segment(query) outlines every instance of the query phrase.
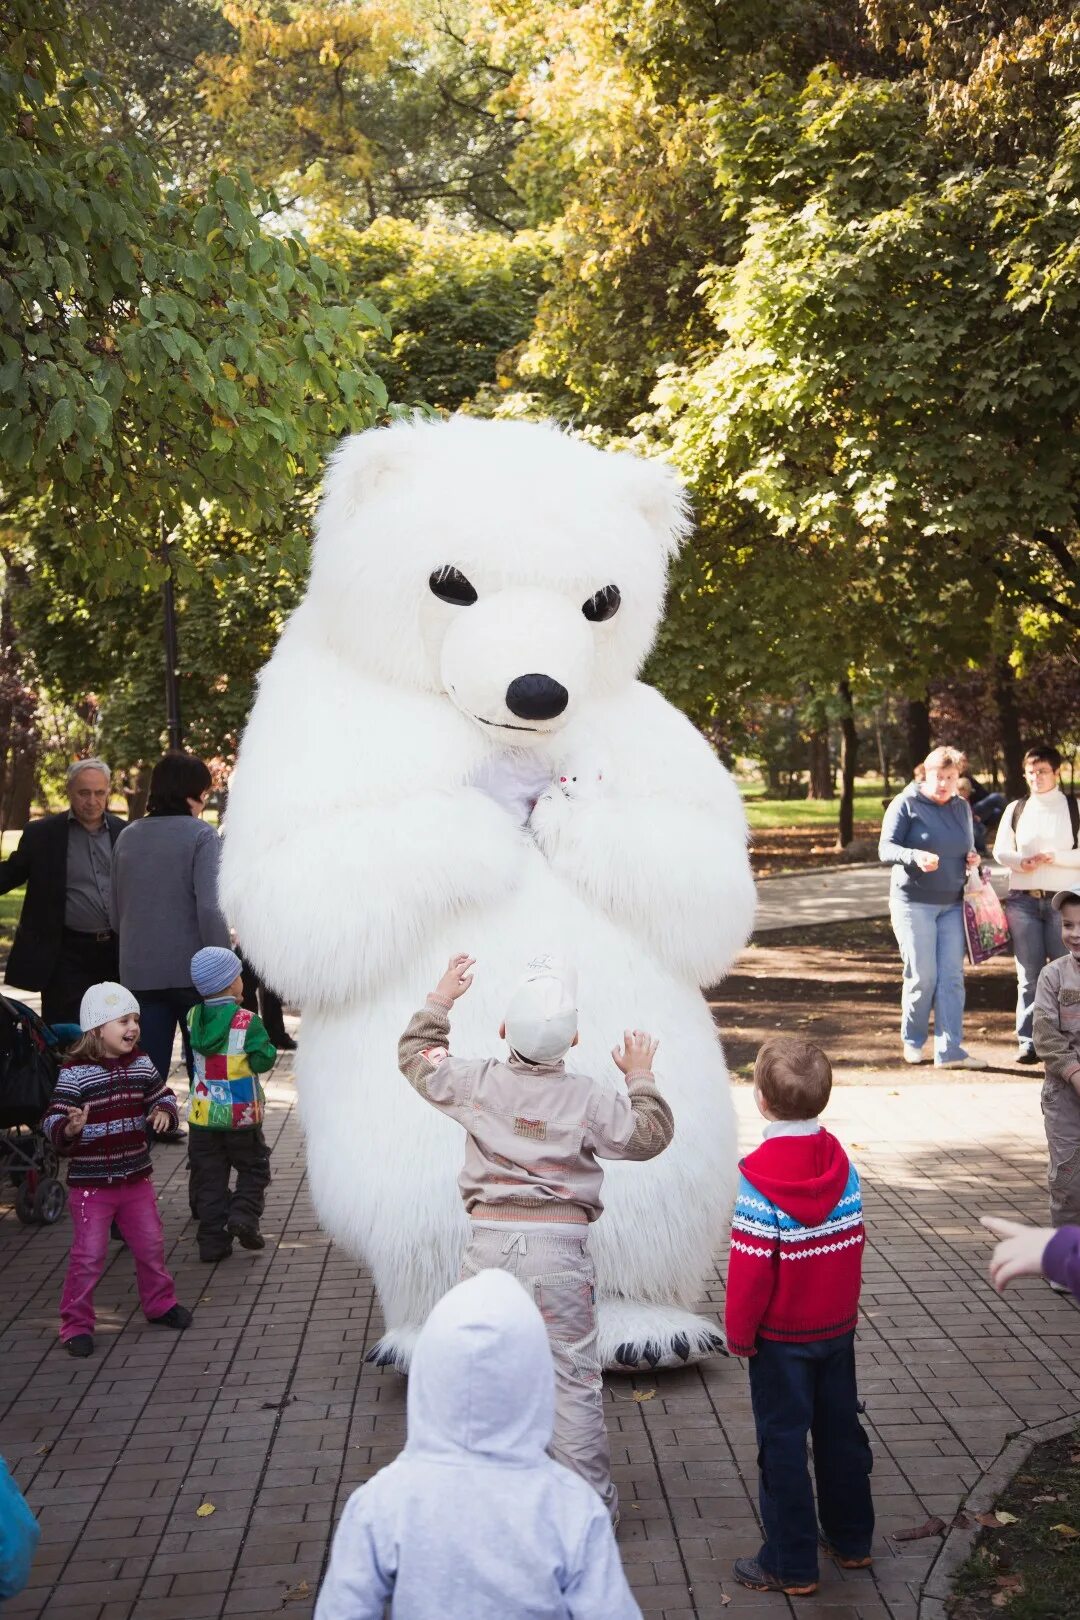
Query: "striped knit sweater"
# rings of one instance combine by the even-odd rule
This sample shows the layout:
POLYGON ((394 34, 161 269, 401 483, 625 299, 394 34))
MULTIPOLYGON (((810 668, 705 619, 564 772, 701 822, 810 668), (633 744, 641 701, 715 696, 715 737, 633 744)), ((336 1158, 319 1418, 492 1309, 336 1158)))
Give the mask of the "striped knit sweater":
POLYGON ((151 1161, 144 1127, 151 1110, 160 1107, 170 1114, 174 1126, 178 1119, 177 1099, 161 1079, 148 1056, 137 1050, 128 1058, 64 1065, 41 1128, 61 1154, 69 1157, 68 1185, 87 1187, 136 1182, 151 1175, 151 1161), (70 1110, 89 1106, 87 1121, 80 1135, 70 1140, 63 1134, 70 1110))
POLYGON ((753 1355, 758 1337, 785 1342, 805 1342, 835 1337, 856 1327, 865 1236, 859 1176, 836 1139, 811 1120, 787 1127, 793 1134, 771 1135, 759 1149, 744 1159, 733 1219, 726 1301, 726 1328, 729 1352, 742 1356, 753 1355))

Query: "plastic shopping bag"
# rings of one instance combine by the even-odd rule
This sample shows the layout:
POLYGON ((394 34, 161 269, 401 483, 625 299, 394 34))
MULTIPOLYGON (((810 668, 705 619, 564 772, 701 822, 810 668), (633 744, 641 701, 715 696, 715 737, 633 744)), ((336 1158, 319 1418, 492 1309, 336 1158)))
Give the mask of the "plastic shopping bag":
POLYGON ((1010 934, 1003 907, 989 880, 979 868, 973 868, 968 878, 963 897, 963 910, 967 951, 972 965, 978 965, 1010 948, 1010 934))

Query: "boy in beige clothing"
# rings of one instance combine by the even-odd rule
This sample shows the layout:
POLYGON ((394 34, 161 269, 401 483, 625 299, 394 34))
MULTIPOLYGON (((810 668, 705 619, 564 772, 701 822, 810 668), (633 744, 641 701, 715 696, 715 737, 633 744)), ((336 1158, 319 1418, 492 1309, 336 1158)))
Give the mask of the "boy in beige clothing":
POLYGON ((588 1226, 602 1213, 600 1158, 648 1160, 665 1150, 673 1137, 673 1117, 655 1084, 651 1063, 658 1043, 644 1031, 627 1032, 612 1057, 626 1078, 625 1092, 566 1069, 562 1058, 578 1042, 575 976, 549 956, 535 957, 512 997, 498 1034, 510 1044, 509 1060, 456 1058, 448 1053, 450 1007, 471 986, 473 959, 459 954, 409 1025, 399 1043, 399 1068, 421 1096, 465 1126, 467 1152, 459 1183, 472 1228, 463 1266, 464 1278, 491 1267, 509 1270, 533 1296, 547 1325, 556 1371, 556 1411, 551 1454, 594 1486, 617 1521, 617 1493, 611 1477, 597 1345, 594 1266, 588 1249, 588 1226))

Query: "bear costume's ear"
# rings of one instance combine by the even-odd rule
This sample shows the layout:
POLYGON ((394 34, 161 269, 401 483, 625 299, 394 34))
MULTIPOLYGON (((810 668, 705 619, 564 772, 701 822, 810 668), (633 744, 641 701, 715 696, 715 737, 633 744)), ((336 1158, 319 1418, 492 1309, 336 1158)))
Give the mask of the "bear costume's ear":
POLYGON ((407 467, 413 448, 405 423, 399 423, 387 428, 378 428, 351 435, 343 441, 333 456, 327 475, 327 491, 342 501, 347 510, 355 507, 407 467))
POLYGON ((692 517, 687 493, 675 471, 666 462, 646 458, 627 452, 619 452, 617 456, 622 495, 629 494, 659 541, 667 558, 673 558, 691 531, 692 517))

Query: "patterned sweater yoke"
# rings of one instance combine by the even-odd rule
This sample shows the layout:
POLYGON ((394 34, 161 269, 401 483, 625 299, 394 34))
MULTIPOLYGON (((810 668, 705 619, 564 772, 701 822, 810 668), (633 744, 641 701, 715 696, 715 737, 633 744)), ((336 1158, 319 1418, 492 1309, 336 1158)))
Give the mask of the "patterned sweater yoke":
POLYGON ((152 1169, 145 1128, 148 1115, 158 1107, 168 1112, 174 1125, 178 1118, 177 1099, 158 1074, 148 1056, 137 1050, 127 1059, 67 1064, 61 1069, 58 1082, 41 1127, 59 1153, 69 1158, 68 1182, 70 1186, 98 1187, 139 1181, 149 1176, 152 1169), (68 1140, 64 1131, 71 1111, 88 1107, 88 1118, 80 1135, 68 1140))
POLYGON ((775 1138, 744 1160, 733 1217, 726 1305, 728 1348, 736 1355, 753 1355, 758 1337, 786 1342, 809 1342, 851 1332, 857 1321, 865 1232, 859 1175, 833 1137, 821 1130, 814 1136, 775 1138))

